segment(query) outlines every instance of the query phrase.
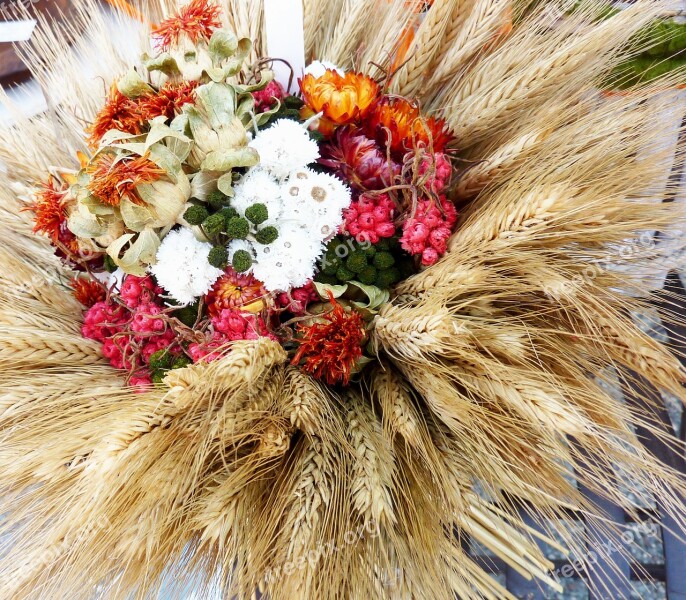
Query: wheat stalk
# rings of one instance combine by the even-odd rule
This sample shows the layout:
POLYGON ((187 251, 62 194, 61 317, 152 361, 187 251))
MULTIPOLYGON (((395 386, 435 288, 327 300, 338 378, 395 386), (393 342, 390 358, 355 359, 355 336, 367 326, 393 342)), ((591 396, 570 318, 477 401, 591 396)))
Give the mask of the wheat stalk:
POLYGON ((460 3, 460 0, 436 0, 432 5, 419 27, 409 51, 409 57, 395 77, 391 85, 391 92, 410 97, 415 96, 423 85, 424 80, 442 42, 451 17, 460 3))
POLYGON ((391 494, 394 471, 391 451, 383 436, 381 425, 371 409, 359 394, 349 393, 346 403, 346 419, 348 435, 355 454, 351 484, 354 508, 366 522, 372 520, 376 523, 394 523, 396 519, 392 505, 391 494))

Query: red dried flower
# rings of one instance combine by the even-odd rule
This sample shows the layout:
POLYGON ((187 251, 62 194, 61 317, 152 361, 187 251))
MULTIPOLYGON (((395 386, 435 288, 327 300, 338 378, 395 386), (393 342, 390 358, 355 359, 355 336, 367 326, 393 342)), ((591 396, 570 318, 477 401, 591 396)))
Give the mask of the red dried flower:
POLYGON ((58 182, 54 177, 50 176, 48 180, 35 195, 35 201, 25 209, 34 212, 34 233, 42 233, 48 235, 53 242, 57 242, 60 237, 61 228, 67 219, 67 205, 68 187, 58 182))
POLYGON ((412 150, 419 144, 428 147, 430 141, 434 152, 442 152, 453 137, 446 127, 444 120, 423 116, 418 106, 405 98, 387 96, 378 100, 372 107, 365 121, 367 135, 376 139, 382 147, 390 146, 393 153, 400 155, 412 150))
POLYGON ((195 45, 200 39, 209 40, 215 28, 221 27, 220 8, 215 4, 207 0, 192 0, 182 7, 176 15, 162 22, 153 28, 153 35, 160 50, 167 51, 179 41, 182 33, 186 34, 195 45))
POLYGON ((142 201, 135 188, 139 185, 156 181, 166 174, 164 170, 144 156, 119 158, 111 153, 104 153, 99 155, 87 169, 92 178, 86 187, 103 203, 113 206, 119 206, 122 199, 128 199, 135 204, 141 204, 142 201))
POLYGON ((320 317, 320 321, 307 325, 299 324, 297 330, 302 337, 298 340, 300 345, 298 350, 292 360, 292 365, 302 364, 301 368, 317 379, 325 381, 329 385, 348 384, 355 364, 362 357, 362 345, 366 337, 364 321, 360 313, 354 310, 348 311, 329 294, 332 310, 320 317))
POLYGON ((367 137, 361 130, 347 126, 337 129, 334 139, 330 143, 322 145, 321 150, 322 156, 319 163, 332 169, 354 188, 362 190, 380 190, 392 185, 395 176, 400 173, 400 166, 394 162, 389 163, 388 158, 381 150, 375 141, 367 137))
POLYGON ((264 299, 268 295, 261 282, 254 278, 253 274, 238 274, 233 268, 229 267, 224 274, 213 286, 206 296, 205 300, 210 316, 216 316, 226 309, 240 310, 246 312, 260 312, 264 306, 264 299))
POLYGON ((137 103, 120 92, 115 84, 113 84, 105 104, 86 131, 89 135, 89 145, 93 148, 97 147, 104 134, 113 129, 127 133, 137 135, 142 133, 145 122, 137 103))
POLYGON ((140 112, 144 119, 148 121, 160 116, 164 116, 170 120, 174 119, 181 111, 184 104, 195 104, 195 90, 198 85, 197 81, 176 83, 168 82, 161 88, 157 94, 142 97, 139 102, 140 108, 140 112))
POLYGON ((103 302, 106 298, 106 292, 102 284, 96 280, 83 278, 74 278, 71 282, 72 292, 77 301, 89 309, 99 302, 103 302))

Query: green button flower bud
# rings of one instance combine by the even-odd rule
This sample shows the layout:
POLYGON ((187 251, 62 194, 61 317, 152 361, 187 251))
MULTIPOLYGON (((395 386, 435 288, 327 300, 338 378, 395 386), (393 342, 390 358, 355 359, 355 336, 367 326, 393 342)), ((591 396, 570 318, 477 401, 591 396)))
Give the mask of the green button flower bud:
POLYGON ((226 222, 226 233, 233 239, 245 239, 248 235, 250 231, 250 227, 249 223, 246 219, 239 217, 233 217, 226 222))
POLYGON ((267 245, 272 243, 279 237, 279 233, 276 227, 272 226, 267 226, 258 231, 255 236, 256 239, 259 243, 267 245))
POLYGON ((208 258, 208 262, 213 266, 217 268, 222 269, 226 268, 228 264, 228 254, 227 249, 223 246, 215 246, 210 250, 208 258))
POLYGON ((208 217, 203 221, 202 226, 205 232, 209 236, 215 236, 223 232, 226 228, 226 224, 225 220, 221 215, 217 213, 208 217))
POLYGON ((268 216, 268 209, 264 204, 260 203, 256 203, 245 210, 245 216, 248 220, 254 224, 258 225, 262 223, 267 220, 268 216))
POLYGON ((245 250, 238 250, 233 254, 232 265, 237 273, 242 273, 248 271, 251 267, 253 263, 253 259, 249 252, 245 250))

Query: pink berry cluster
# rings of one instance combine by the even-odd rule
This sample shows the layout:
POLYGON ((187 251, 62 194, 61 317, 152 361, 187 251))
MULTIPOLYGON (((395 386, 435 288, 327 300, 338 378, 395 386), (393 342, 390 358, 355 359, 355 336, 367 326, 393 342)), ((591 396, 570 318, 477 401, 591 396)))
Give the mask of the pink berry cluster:
POLYGON ((261 113, 266 112, 274 107, 277 101, 282 101, 285 96, 284 90, 280 83, 273 80, 262 90, 251 93, 255 102, 255 113, 261 113))
POLYGON ((447 244, 457 219, 457 213, 454 205, 443 196, 439 196, 439 202, 432 199, 420 200, 417 204, 415 214, 403 224, 403 234, 400 240, 402 248, 412 255, 421 256, 422 265, 427 266, 434 265, 447 249, 447 244))
POLYGON ((204 361, 210 362, 219 358, 225 353, 221 352, 230 342, 242 340, 254 340, 260 337, 268 337, 276 342, 277 338, 267 331, 264 321, 260 316, 250 313, 229 309, 223 309, 210 319, 212 329, 207 334, 206 340, 202 342, 196 342, 189 345, 188 352, 194 362, 204 361))
POLYGON ((295 315, 300 315, 305 314, 308 305, 313 302, 319 300, 319 296, 312 282, 311 281, 304 286, 292 290, 288 293, 281 293, 276 298, 277 305, 282 308, 286 309, 295 315))
POLYGON ((151 373, 149 367, 150 357, 160 350, 168 349, 174 345, 176 335, 162 315, 164 309, 160 296, 162 290, 158 288, 150 277, 141 278, 128 275, 123 282, 118 296, 119 302, 113 296, 95 304, 85 313, 81 334, 86 338, 102 342, 104 355, 113 367, 127 370, 131 372, 130 384, 136 387, 148 387, 151 383, 151 373))
POLYGON ((375 195, 369 194, 362 194, 356 201, 352 202, 349 208, 344 211, 345 221, 344 225, 345 231, 359 242, 368 242, 374 244, 378 243, 381 238, 390 238, 395 234, 396 228, 394 222, 394 218, 396 214, 396 206, 390 197, 386 194, 375 195))
POLYGON ((424 156, 421 161, 419 168, 419 176, 423 177, 429 173, 426 185, 433 193, 438 194, 443 193, 450 182, 452 174, 452 166, 445 153, 436 153, 432 156, 424 156))

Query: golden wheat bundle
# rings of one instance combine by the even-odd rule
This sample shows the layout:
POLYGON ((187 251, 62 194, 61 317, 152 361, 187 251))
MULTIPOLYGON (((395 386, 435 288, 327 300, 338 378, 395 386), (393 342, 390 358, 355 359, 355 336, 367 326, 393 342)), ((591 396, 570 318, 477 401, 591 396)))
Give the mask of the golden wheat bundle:
POLYGON ((559 520, 575 509, 604 528, 602 517, 573 481, 636 514, 615 480, 617 467, 681 521, 685 479, 642 448, 635 431, 641 427, 682 451, 649 411, 618 401, 604 384, 613 377, 626 389, 637 375, 684 400, 685 373, 675 355, 636 326, 630 314, 645 307, 646 283, 615 267, 641 268, 658 253, 642 232, 682 227, 680 208, 659 203, 674 155, 664 143, 670 124, 654 115, 683 110, 672 90, 683 71, 634 72, 646 52, 671 41, 650 35, 669 10, 660 0, 638 0, 619 12, 599 2, 476 0, 304 0, 301 30, 280 32, 305 48, 304 69, 272 56, 275 3, 261 0, 161 0, 106 17, 94 0, 75 0, 74 23, 43 23, 21 52, 49 99, 47 113, 6 126, 0 137, 0 232, 0 473, 0 594, 1 598, 153 599, 164 586, 180 599, 190 585, 197 597, 342 598, 510 598, 462 546, 465 536, 477 541, 522 575, 559 589, 537 541, 543 538, 568 553, 587 543, 559 520), (542 534, 522 520, 522 505, 539 516, 542 534), (121 48, 107 32, 125 28, 129 47, 121 48))

